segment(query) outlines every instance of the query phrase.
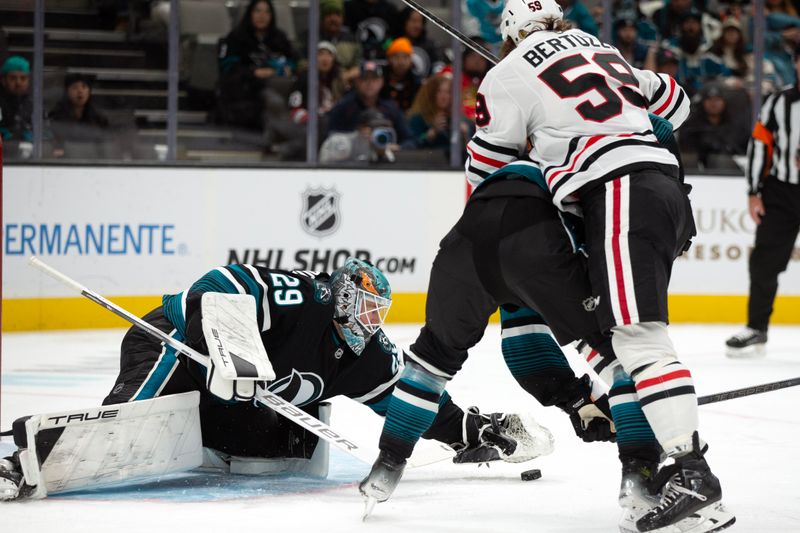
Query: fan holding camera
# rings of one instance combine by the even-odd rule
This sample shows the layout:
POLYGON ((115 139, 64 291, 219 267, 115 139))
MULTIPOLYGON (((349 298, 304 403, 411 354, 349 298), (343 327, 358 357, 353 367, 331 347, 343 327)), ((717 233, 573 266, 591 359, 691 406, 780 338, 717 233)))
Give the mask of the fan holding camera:
POLYGON ((386 162, 391 163, 395 161, 394 153, 400 148, 397 142, 397 134, 391 122, 379 111, 372 108, 359 112, 355 131, 349 132, 334 132, 325 140, 321 147, 319 159, 321 163, 344 162, 360 162, 365 163, 386 162))

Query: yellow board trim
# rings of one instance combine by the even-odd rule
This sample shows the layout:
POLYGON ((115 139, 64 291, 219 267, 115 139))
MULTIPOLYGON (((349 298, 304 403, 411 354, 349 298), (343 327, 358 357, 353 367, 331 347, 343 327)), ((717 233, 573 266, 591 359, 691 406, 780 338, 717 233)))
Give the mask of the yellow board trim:
MULTIPOLYGON (((2 331, 10 331, 115 328, 128 327, 127 322, 96 304, 84 298, 45 298, 41 299, 4 299, 2 303, 2 331)), ((669 301, 671 323, 728 323, 743 324, 746 319, 747 297, 730 295, 670 295, 669 301)), ((393 295, 393 303, 388 318, 389 323, 420 323, 424 321, 426 293, 398 293, 393 295)), ((800 324, 800 296, 778 296, 771 319, 771 324, 800 324)), ((142 316, 160 304, 161 296, 121 296, 108 298, 136 316, 142 316)), ((498 314, 494 314, 492 321, 496 323, 498 314)))

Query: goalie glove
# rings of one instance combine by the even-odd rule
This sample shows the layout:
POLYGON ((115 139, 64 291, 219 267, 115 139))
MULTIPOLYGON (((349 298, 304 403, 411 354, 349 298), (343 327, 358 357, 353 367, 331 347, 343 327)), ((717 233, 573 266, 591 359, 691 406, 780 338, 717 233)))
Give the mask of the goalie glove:
POLYGON ((576 435, 585 442, 609 441, 613 443, 616 439, 615 428, 612 420, 607 395, 603 395, 595 400, 591 398, 592 384, 588 375, 584 375, 568 386, 564 392, 565 401, 556 404, 568 414, 576 435))
POLYGON ((488 415, 480 413, 478 408, 473 406, 466 410, 462 424, 463 442, 451 444, 457 453, 453 459, 453 463, 481 463, 501 460, 514 463, 527 461, 539 456, 551 453, 553 449, 553 437, 549 430, 535 422, 531 417, 515 414, 493 413, 488 415))

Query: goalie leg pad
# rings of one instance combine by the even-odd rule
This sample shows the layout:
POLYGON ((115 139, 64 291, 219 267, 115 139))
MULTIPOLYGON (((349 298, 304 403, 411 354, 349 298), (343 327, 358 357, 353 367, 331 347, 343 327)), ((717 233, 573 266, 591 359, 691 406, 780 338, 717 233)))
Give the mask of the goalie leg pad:
POLYGON ((20 448, 19 457, 26 484, 36 488, 31 497, 42 498, 50 494, 122 483, 132 480, 192 469, 202 463, 202 446, 198 408, 199 392, 190 392, 147 400, 80 410, 31 416, 21 421, 25 431, 15 431, 15 441, 20 448))

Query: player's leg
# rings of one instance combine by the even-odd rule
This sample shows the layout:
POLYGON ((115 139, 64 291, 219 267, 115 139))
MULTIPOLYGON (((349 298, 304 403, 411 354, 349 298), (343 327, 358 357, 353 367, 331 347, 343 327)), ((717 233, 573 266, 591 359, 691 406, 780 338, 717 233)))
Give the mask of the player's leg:
MULTIPOLYGON (((389 400, 384 424, 379 443, 381 452, 370 473, 359 486, 362 493, 371 500, 384 501, 389 498, 400 479, 406 462, 419 438, 430 428, 437 415, 445 385, 461 367, 467 356, 467 351, 480 340, 490 317, 497 305, 481 284, 473 265, 472 245, 455 228, 440 242, 440 249, 432 266, 426 305, 426 322, 407 354, 409 359, 389 400)), ((471 217, 478 212, 468 207, 461 219, 471 217)))
POLYGON ((778 275, 786 269, 793 250, 798 231, 798 216, 797 186, 783 183, 776 180, 767 180, 762 193, 765 211, 761 224, 756 227, 755 245, 749 260, 750 286, 748 305, 748 319, 747 328, 726 341, 727 355, 733 357, 743 357, 764 355, 769 321, 778 287, 778 275))
POLYGON ((690 371, 679 360, 667 333, 667 288, 674 259, 681 251, 693 228, 689 202, 678 180, 657 169, 641 171, 600 184, 591 184, 580 191, 590 253, 590 274, 593 287, 610 305, 599 308, 601 327, 613 331, 612 344, 623 369, 632 377, 644 413, 664 451, 677 462, 676 476, 667 483, 661 505, 651 510, 637 521, 637 528, 647 531, 675 523, 720 500, 721 490, 703 455, 697 435, 698 419, 696 397, 690 371))
MULTIPOLYGON (((204 389, 201 381, 197 381, 179 359, 174 348, 167 346, 138 327, 131 327, 125 335, 121 343, 120 371, 112 390, 103 401, 104 405, 149 399, 159 396, 204 389)), ((162 307, 158 307, 144 316, 144 320, 181 341, 185 340, 175 330, 174 326, 165 317, 162 307)))

